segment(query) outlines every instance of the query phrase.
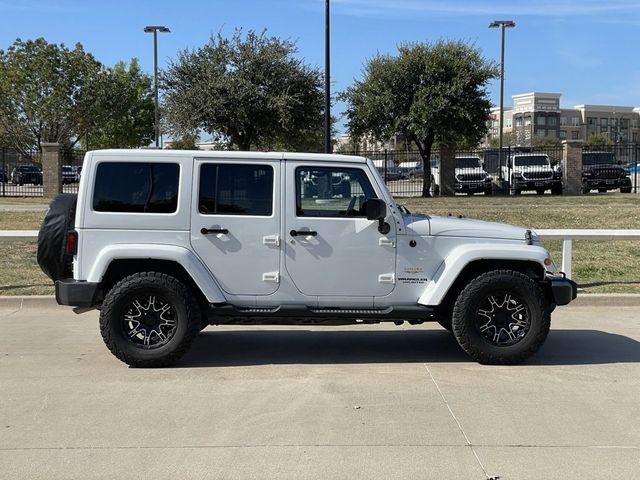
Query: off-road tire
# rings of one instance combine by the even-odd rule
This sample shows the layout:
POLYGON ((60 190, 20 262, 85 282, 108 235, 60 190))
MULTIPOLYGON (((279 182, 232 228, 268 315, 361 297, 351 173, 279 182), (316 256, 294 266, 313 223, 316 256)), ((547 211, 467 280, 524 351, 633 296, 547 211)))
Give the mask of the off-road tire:
POLYGON ((544 342, 549 332, 551 308, 545 295, 536 282, 528 276, 512 270, 495 270, 480 275, 468 283, 458 296, 454 305, 452 322, 454 335, 458 343, 467 354, 480 363, 487 364, 507 365, 520 363, 536 352, 544 342), (513 345, 505 346, 497 346, 484 339, 476 325, 476 311, 481 301, 493 291, 512 292, 527 306, 530 317, 530 328, 523 338, 513 345))
POLYGON ((560 184, 552 186, 551 190, 551 194, 554 195, 561 195, 563 192, 562 184, 560 184))
POLYGON ((194 295, 190 289, 174 277, 159 272, 142 272, 125 277, 113 286, 103 300, 100 318, 100 331, 106 345, 113 354, 123 362, 133 367, 150 368, 166 367, 176 363, 189 348, 195 336, 200 332, 202 316, 200 307, 194 295), (156 294, 166 299, 176 311, 176 327, 172 337, 163 345, 154 349, 144 349, 126 338, 122 326, 124 310, 136 294, 156 294))
POLYGON ((607 188, 598 188, 598 192, 601 193, 605 193, 607 192, 607 188))
POLYGON ((536 190, 536 194, 539 195, 544 195, 545 193, 545 189, 541 188, 537 189, 536 190))
POLYGON ((485 196, 489 196, 493 194, 493 192, 492 188, 488 188, 484 190, 484 194, 485 196))
POLYGON ((624 188, 620 188, 620 192, 623 193, 628 194, 632 192, 632 187, 622 187, 624 188))

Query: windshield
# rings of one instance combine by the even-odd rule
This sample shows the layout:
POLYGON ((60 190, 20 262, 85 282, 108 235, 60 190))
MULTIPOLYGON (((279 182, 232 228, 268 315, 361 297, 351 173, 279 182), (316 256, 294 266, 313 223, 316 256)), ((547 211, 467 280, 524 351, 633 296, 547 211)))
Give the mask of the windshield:
POLYGON ((549 161, 547 155, 524 155, 515 157, 514 158, 514 165, 521 166, 549 166, 549 161))
POLYGON ((456 163, 455 168, 462 169, 471 169, 480 167, 480 159, 476 157, 456 157, 456 163))
POLYGON ((583 154, 583 165, 589 166, 596 165, 603 165, 601 164, 611 165, 616 164, 616 160, 613 153, 605 152, 598 152, 596 153, 587 153, 583 154))

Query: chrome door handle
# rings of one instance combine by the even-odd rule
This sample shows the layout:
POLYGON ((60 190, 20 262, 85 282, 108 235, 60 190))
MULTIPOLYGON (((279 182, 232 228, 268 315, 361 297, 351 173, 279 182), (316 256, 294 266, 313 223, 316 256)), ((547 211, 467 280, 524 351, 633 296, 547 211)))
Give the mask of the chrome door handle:
POLYGON ((302 230, 298 231, 294 230, 290 230, 290 234, 292 237, 301 236, 317 236, 317 232, 315 231, 310 231, 302 230))
POLYGON ((200 232, 202 235, 213 234, 222 234, 227 235, 229 232, 229 230, 225 228, 218 228, 212 229, 202 228, 200 232))

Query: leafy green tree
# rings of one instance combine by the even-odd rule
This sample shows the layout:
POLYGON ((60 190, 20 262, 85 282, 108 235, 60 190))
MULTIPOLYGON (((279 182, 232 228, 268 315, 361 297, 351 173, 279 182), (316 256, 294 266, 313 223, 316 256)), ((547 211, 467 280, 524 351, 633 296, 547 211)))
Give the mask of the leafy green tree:
POLYGON ((90 130, 101 117, 95 106, 100 103, 100 89, 96 87, 103 66, 77 43, 72 51, 63 45, 50 44, 41 38, 36 40, 23 41, 18 39, 5 51, 0 50, 0 127, 5 131, 11 145, 24 152, 32 148, 39 148, 42 142, 56 142, 72 146, 90 130))
POLYGON ((85 147, 94 148, 126 148, 146 146, 154 139, 154 103, 151 77, 141 71, 138 60, 133 57, 128 68, 124 62, 119 62, 112 68, 105 70, 101 75, 96 87, 100 89, 100 104, 96 107, 102 114, 100 119, 90 133, 85 136, 83 143, 85 147))
POLYGON ((182 51, 163 75, 166 119, 173 133, 179 135, 197 130, 201 130, 220 140, 225 140, 242 150, 273 145, 298 146, 301 142, 307 148, 306 142, 321 143, 323 112, 323 82, 321 73, 294 56, 298 50, 293 42, 249 31, 243 36, 241 30, 236 30, 230 39, 219 34, 199 49, 182 51))
POLYGON ((198 135, 196 134, 185 134, 182 136, 172 141, 169 148, 175 150, 193 150, 197 149, 197 145, 198 135))
MULTIPOLYGON (((515 137, 513 132, 503 132, 503 147, 513 146, 516 145, 515 137)), ((495 136, 490 138, 488 144, 489 148, 499 148, 499 137, 495 136)))
POLYGON ((612 142, 607 134, 590 134, 587 138, 584 144, 584 148, 588 150, 599 150, 606 149, 612 146, 614 142, 612 142))
POLYGON ((542 137, 538 136, 534 136, 532 140, 532 147, 558 147, 562 145, 561 140, 557 137, 547 137, 549 136, 542 137))
POLYGON ((423 161, 423 196, 430 196, 431 179, 430 156, 434 143, 453 144, 456 139, 470 143, 478 143, 487 131, 486 123, 491 106, 486 89, 487 83, 499 73, 494 63, 484 59, 478 49, 462 41, 440 41, 433 43, 407 43, 400 45, 397 56, 378 54, 370 60, 364 68, 363 79, 356 82, 339 96, 347 103, 347 126, 350 134, 357 137, 369 134, 380 141, 399 132, 416 145, 423 161))

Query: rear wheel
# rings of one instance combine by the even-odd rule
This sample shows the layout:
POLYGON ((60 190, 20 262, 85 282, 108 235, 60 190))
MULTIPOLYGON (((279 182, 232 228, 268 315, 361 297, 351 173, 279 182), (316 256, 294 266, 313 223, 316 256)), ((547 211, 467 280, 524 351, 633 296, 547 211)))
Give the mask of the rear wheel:
POLYGON ((452 323, 454 336, 464 351, 478 362, 486 364, 514 364, 525 360, 538 350, 546 339, 550 326, 550 308, 544 293, 533 279, 519 272, 508 270, 496 270, 482 274, 471 281, 460 293, 454 305, 452 323))
POLYGON ((105 297, 100 314, 100 328, 103 339, 108 348, 117 358, 133 367, 165 367, 173 364, 186 352, 194 338, 201 329, 202 317, 200 308, 193 293, 181 282, 175 278, 165 274, 154 272, 141 272, 126 277, 118 282, 105 297))

